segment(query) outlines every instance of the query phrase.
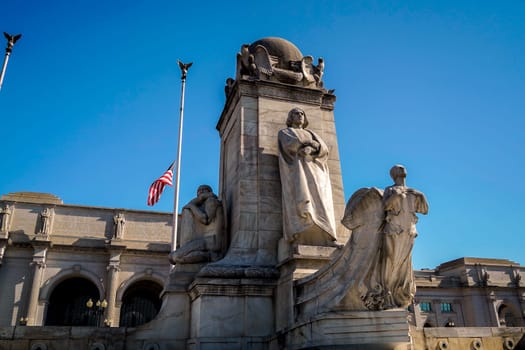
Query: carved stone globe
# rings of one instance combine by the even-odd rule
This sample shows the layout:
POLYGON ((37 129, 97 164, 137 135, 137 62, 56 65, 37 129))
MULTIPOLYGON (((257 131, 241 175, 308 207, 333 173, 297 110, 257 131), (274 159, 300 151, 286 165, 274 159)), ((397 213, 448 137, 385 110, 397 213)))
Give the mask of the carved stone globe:
POLYGON ((273 56, 278 57, 278 63, 277 68, 287 69, 291 68, 289 67, 290 61, 302 61, 303 55, 297 47, 292 43, 284 39, 276 37, 268 37, 256 41, 251 44, 248 49, 251 54, 255 54, 256 49, 258 45, 265 47, 269 55, 273 56))

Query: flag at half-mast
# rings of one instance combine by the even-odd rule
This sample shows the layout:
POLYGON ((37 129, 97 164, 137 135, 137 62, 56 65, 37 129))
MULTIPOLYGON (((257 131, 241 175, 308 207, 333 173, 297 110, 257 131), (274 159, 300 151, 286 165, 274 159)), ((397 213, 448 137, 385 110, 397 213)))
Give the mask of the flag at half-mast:
POLYGON ((148 206, 152 206, 158 202, 163 191, 166 185, 173 186, 173 170, 175 162, 173 162, 165 172, 156 180, 152 183, 149 189, 147 202, 148 206))

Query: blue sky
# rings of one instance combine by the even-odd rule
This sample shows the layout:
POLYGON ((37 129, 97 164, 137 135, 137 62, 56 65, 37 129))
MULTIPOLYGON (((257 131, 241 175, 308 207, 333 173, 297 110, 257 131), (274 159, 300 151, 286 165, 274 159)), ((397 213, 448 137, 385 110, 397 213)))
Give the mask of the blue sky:
MULTIPOLYGON (((244 1, 203 1, 196 3, 176 1, 28 1, 20 0, 1 3, 0 31, 24 34, 13 50, 0 96, 0 113, 3 155, 0 164, 0 194, 19 191, 50 192, 60 197, 65 203, 145 210, 148 185, 165 170, 176 154, 181 75, 175 60, 194 61, 187 80, 181 182, 181 204, 192 198, 198 185, 205 182, 217 189, 219 168, 219 135, 215 128, 224 104, 224 80, 235 75, 235 57, 241 45, 268 36, 283 37, 297 45, 304 55, 325 58, 325 86, 337 95, 335 114, 346 198, 363 186, 387 187, 391 182, 387 172, 393 164, 402 163, 408 168, 407 184, 426 193, 430 206, 429 215, 421 217, 413 256, 415 268, 434 267, 445 261, 464 256, 506 258, 524 264, 525 233, 523 229, 524 168, 525 54, 525 3, 520 1, 403 1, 269 1, 252 3, 244 1)), ((173 191, 170 187, 154 210, 172 211, 173 191)))

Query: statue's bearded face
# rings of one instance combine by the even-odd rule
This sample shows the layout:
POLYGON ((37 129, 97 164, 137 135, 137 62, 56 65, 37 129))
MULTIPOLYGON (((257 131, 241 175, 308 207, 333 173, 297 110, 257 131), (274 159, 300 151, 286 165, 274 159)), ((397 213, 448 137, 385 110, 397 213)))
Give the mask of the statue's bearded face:
POLYGON ((297 110, 293 112, 292 119, 292 125, 295 127, 301 127, 304 125, 305 117, 304 112, 300 111, 301 110, 297 110))

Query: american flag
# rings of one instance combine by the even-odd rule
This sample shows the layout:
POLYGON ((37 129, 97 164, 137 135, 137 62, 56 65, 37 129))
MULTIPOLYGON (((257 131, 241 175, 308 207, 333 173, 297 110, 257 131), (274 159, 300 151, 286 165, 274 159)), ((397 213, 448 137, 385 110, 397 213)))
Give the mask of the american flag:
POLYGON ((174 163, 172 163, 168 169, 164 172, 165 173, 152 183, 149 189, 147 202, 148 206, 152 206, 157 203, 164 189, 165 185, 173 186, 173 173, 174 163))

